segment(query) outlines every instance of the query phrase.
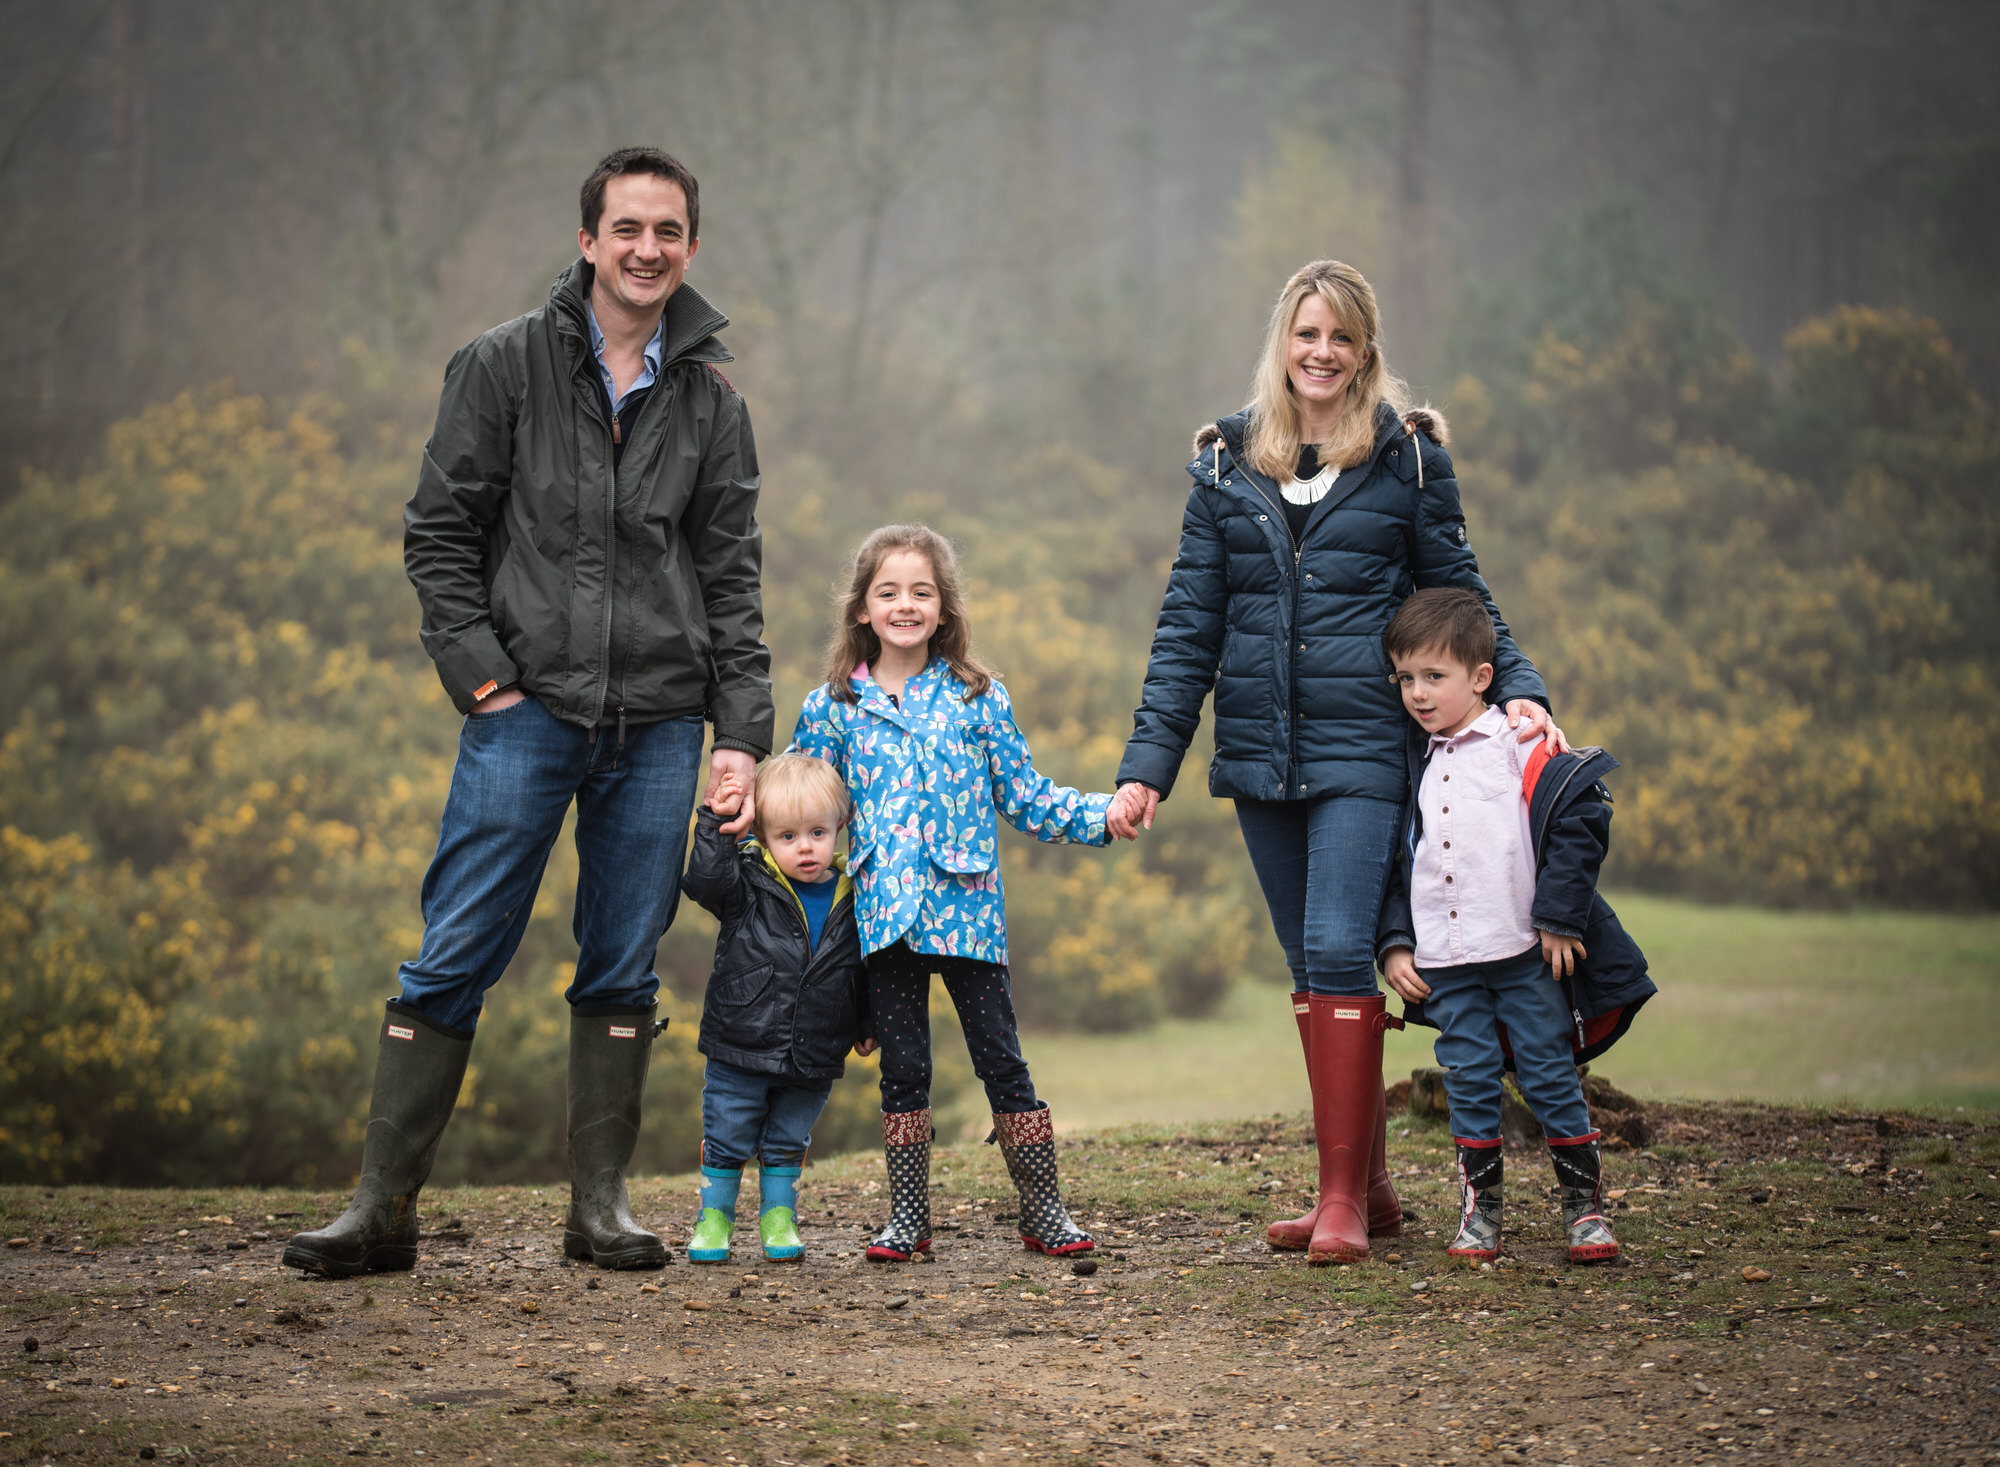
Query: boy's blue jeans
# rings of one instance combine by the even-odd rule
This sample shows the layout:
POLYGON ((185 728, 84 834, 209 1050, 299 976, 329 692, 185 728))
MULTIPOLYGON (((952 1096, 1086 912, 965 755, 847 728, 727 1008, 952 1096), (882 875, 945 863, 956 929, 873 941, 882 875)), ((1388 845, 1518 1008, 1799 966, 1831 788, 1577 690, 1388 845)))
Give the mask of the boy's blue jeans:
POLYGON ((702 1164, 709 1169, 736 1171, 755 1158, 761 1166, 794 1167, 801 1165, 811 1142, 811 1128, 828 1103, 832 1081, 789 1080, 782 1076, 752 1071, 711 1058, 707 1060, 702 1096, 703 1143, 702 1164))
POLYGON ((1522 1094, 1549 1138, 1580 1138, 1592 1130, 1569 1040, 1571 1022, 1560 984, 1553 978, 1538 946, 1512 958, 1418 971, 1432 990, 1423 1011, 1441 1027, 1434 1053, 1445 1074, 1453 1135, 1464 1141, 1491 1141, 1501 1138, 1503 1054, 1497 1027, 1504 1024, 1522 1094))
POLYGON ((548 858, 573 801, 577 809, 575 841, 580 862, 572 925, 580 950, 566 998, 572 1006, 644 1008, 653 1002, 659 983, 653 967, 657 946, 676 913, 680 873, 705 736, 702 719, 691 717, 628 726, 621 741, 615 727, 592 731, 559 720, 532 696, 502 711, 465 718, 436 851, 423 883, 421 901, 425 930, 418 957, 400 967, 401 999, 440 1025, 465 1032, 475 1028, 487 989, 501 977, 523 937, 548 858))

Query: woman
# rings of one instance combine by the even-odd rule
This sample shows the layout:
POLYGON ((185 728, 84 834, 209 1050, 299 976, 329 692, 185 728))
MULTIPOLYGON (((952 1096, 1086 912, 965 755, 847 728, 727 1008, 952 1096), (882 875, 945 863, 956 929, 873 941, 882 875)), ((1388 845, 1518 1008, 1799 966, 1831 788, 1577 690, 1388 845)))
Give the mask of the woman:
POLYGON ((1405 718, 1380 638, 1398 605, 1420 586, 1468 586, 1486 598, 1499 642, 1493 695, 1527 739, 1549 728, 1545 687, 1493 607, 1469 547, 1441 415, 1406 407, 1407 387, 1384 364, 1373 288, 1353 267, 1326 259, 1305 266, 1288 282, 1273 311, 1249 406, 1199 432, 1180 547, 1160 613, 1143 692, 1107 823, 1121 838, 1146 825, 1171 789, 1211 687, 1215 688, 1215 743, 1209 790, 1235 801, 1240 827, 1288 964, 1312 1093, 1320 1170, 1319 1203, 1311 1213, 1268 1229, 1274 1247, 1307 1248, 1310 1263, 1360 1260, 1371 1237, 1399 1232, 1403 1213, 1385 1170, 1381 1032, 1392 1022, 1375 987, 1375 932, 1409 781, 1405 718))

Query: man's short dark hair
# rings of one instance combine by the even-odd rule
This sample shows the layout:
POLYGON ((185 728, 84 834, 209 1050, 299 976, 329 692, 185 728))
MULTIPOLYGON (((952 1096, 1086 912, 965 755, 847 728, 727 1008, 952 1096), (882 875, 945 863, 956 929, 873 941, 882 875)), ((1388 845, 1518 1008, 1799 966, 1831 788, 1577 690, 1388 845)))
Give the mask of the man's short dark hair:
POLYGON ((674 182, 683 190, 687 202, 689 239, 699 239, 699 203, 698 182, 687 167, 665 151, 647 146, 618 149, 603 159, 586 179, 580 192, 581 225, 587 234, 596 237, 604 209, 607 183, 614 177, 633 174, 647 174, 674 182))
POLYGON ((1461 588, 1429 588, 1416 591, 1400 606, 1384 636, 1384 648, 1392 661, 1439 648, 1470 672, 1494 661, 1498 644, 1491 616, 1483 598, 1472 590, 1461 588))

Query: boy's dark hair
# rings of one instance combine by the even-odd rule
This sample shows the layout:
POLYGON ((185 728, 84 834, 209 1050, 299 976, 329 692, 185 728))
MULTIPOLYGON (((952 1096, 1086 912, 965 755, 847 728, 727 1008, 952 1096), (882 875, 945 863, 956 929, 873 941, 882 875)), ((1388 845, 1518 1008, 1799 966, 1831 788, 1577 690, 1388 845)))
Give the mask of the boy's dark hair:
POLYGON ((1441 649, 1470 672, 1494 661, 1497 649, 1496 633, 1485 600, 1473 590, 1461 588, 1429 588, 1416 591, 1400 607, 1384 635, 1385 650, 1392 661, 1432 649, 1441 649))
POLYGON ((699 207, 698 182, 687 167, 665 151, 647 146, 618 149, 603 159, 586 179, 580 192, 581 225, 594 239, 604 210, 606 187, 611 178, 630 174, 648 174, 676 183, 682 188, 687 202, 689 239, 699 239, 699 207))

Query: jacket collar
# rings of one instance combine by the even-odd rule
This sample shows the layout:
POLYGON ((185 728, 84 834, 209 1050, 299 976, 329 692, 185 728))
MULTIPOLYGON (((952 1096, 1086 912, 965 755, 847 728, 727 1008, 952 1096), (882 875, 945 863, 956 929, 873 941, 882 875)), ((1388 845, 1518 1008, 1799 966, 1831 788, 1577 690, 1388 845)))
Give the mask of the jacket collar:
MULTIPOLYGON (((754 840, 747 845, 760 859, 764 870, 795 903, 799 901, 795 888, 779 867, 771 853, 754 840)), ((832 859, 836 873, 835 906, 851 892, 851 882, 847 870, 847 857, 840 853, 835 853, 832 859)), ((804 906, 800 903, 801 913, 804 906)))
POLYGON ((951 676, 944 659, 933 656, 922 671, 909 679, 899 700, 893 702, 886 692, 873 678, 865 664, 856 668, 852 676, 858 696, 857 707, 907 729, 914 718, 927 711, 951 676))
MULTIPOLYGON (((662 366, 671 366, 681 361, 726 362, 734 359, 717 334, 728 326, 728 317, 685 282, 666 300, 660 332, 662 366)), ((587 306, 595 268, 580 256, 559 274, 551 286, 549 304, 573 357, 581 357, 590 351, 590 329, 587 306)))

